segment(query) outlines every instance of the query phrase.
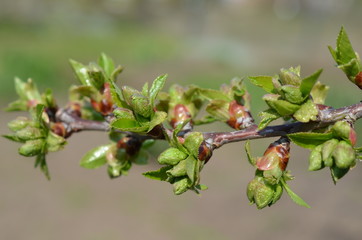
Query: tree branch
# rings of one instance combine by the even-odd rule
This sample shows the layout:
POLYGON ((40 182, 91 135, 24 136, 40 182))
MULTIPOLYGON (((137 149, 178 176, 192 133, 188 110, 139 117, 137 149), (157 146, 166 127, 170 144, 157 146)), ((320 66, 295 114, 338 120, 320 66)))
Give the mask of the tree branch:
MULTIPOLYGON (((281 136, 285 136, 291 133, 312 131, 312 130, 325 127, 337 121, 344 119, 354 122, 362 117, 362 102, 349 106, 336 109, 328 108, 319 111, 319 116, 317 121, 305 123, 297 122, 273 126, 269 126, 261 130, 258 130, 257 125, 254 124, 247 128, 242 130, 227 132, 207 132, 203 133, 204 138, 207 143, 211 145, 212 149, 220 148, 223 144, 248 140, 281 136)), ((67 128, 67 132, 70 133, 87 130, 104 131, 109 131, 110 129, 109 123, 106 121, 101 122, 82 119, 69 109, 59 109, 56 114, 56 120, 65 124, 67 128)), ((165 139, 161 132, 167 132, 166 134, 171 135, 170 131, 164 131, 159 127, 149 133, 149 135, 142 137, 157 139, 165 139)), ((135 133, 127 132, 123 132, 130 135, 135 135, 142 136, 135 133)))

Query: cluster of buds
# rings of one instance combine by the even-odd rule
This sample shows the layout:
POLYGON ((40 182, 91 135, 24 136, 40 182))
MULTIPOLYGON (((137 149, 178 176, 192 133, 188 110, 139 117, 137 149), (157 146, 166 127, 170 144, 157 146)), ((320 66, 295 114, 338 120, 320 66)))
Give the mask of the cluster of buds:
POLYGON ((345 175, 349 170, 351 168, 355 166, 356 162, 356 153, 353 147, 356 144, 357 138, 355 130, 351 127, 349 123, 345 121, 337 121, 332 128, 333 138, 315 147, 311 152, 309 160, 309 171, 316 171, 321 169, 325 167, 329 167, 331 169, 332 177, 335 182, 345 175))
POLYGON ((201 133, 199 132, 193 132, 188 134, 187 134, 185 138, 181 137, 177 137, 177 132, 174 136, 174 139, 171 147, 162 152, 157 159, 159 163, 166 166, 157 171, 145 173, 144 175, 153 179, 157 179, 153 176, 158 175, 162 176, 157 180, 167 181, 173 185, 173 190, 176 195, 180 195, 188 190, 192 190, 197 192, 201 189, 199 184, 200 178, 200 172, 204 165, 210 158, 212 154, 210 146, 205 142, 201 133))
POLYGON ((285 172, 289 158, 290 142, 288 138, 283 137, 269 145, 263 156, 259 158, 255 161, 252 161, 257 169, 256 171, 255 178, 248 184, 247 189, 247 195, 249 200, 251 204, 256 203, 257 208, 260 209, 264 208, 264 207, 273 205, 277 200, 279 200, 283 192, 283 183, 284 179, 288 179, 292 178, 285 172))

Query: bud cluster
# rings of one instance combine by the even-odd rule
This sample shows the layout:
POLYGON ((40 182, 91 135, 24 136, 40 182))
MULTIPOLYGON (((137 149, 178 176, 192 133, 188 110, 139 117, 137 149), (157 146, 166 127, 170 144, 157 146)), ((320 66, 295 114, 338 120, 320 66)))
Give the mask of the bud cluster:
POLYGON ((331 171, 333 180, 335 182, 341 178, 352 168, 356 165, 356 153, 353 146, 355 145, 357 139, 355 130, 351 127, 349 123, 345 121, 337 121, 332 128, 333 138, 330 139, 321 144, 314 147, 311 152, 309 159, 309 171, 316 171, 324 168, 325 167, 329 167, 331 171))
MULTIPOLYGON (((264 153, 264 155, 256 160, 249 159, 252 164, 257 168, 254 179, 248 184, 247 191, 247 195, 249 200, 251 204, 255 203, 258 209, 273 205, 281 197, 283 190, 282 180, 284 179, 289 175, 285 171, 289 160, 290 142, 288 138, 282 137, 278 141, 272 142, 264 153)), ((247 148, 247 152, 249 151, 247 148)))

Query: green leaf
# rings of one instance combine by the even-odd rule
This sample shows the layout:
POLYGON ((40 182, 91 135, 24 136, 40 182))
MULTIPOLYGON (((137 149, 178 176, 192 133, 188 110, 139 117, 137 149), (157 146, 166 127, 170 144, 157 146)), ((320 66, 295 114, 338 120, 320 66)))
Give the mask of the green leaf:
POLYGON ((345 64, 351 61, 352 59, 357 58, 357 57, 354 50, 353 49, 351 43, 345 30, 344 27, 342 27, 338 36, 337 40, 336 55, 337 59, 337 63, 340 65, 345 64))
POLYGON ((187 177, 179 179, 173 183, 173 190, 175 195, 179 195, 187 191, 188 189, 189 181, 187 177))
POLYGON ((305 97, 309 96, 310 93, 313 88, 323 70, 324 69, 319 69, 318 71, 307 77, 303 79, 300 86, 300 90, 303 96, 305 97))
POLYGON ((333 138, 333 134, 331 132, 325 133, 305 132, 299 132, 301 133, 297 133, 289 134, 287 135, 290 140, 297 145, 302 146, 300 147, 312 149, 328 140, 332 139, 333 138))
POLYGON ((119 118, 119 119, 114 120, 111 124, 112 127, 118 129, 122 131, 126 131, 126 129, 128 130, 133 128, 137 128, 140 127, 139 123, 134 119, 123 118, 119 118))
POLYGON ((125 101, 124 101, 122 97, 123 95, 121 91, 117 86, 114 81, 115 80, 108 79, 107 82, 109 83, 111 96, 112 100, 118 107, 123 107, 124 109, 127 105, 125 101))
POLYGON ((269 76, 251 76, 253 77, 248 77, 253 84, 257 86, 261 87, 266 91, 269 93, 274 93, 275 89, 273 83, 273 77, 269 76))
POLYGON ((297 120, 301 122, 306 122, 313 121, 317 120, 318 113, 318 109, 316 105, 314 104, 312 100, 309 99, 307 102, 302 105, 301 106, 293 115, 293 117, 297 120))
POLYGON ((249 163, 253 166, 255 167, 256 165, 256 160, 253 156, 252 158, 250 147, 250 142, 248 139, 245 144, 245 149, 249 163))
POLYGON ((29 140, 24 143, 19 149, 19 154, 20 154, 27 157, 35 156, 40 154, 43 153, 43 148, 44 150, 45 143, 44 139, 37 139, 33 140, 29 140))
POLYGON ((194 187, 197 189, 203 191, 208 189, 209 188, 205 185, 203 184, 199 184, 194 187))
POLYGON ((160 124, 165 121, 167 117, 167 113, 160 111, 156 111, 149 124, 148 132, 152 130, 154 127, 160 124))
POLYGON ((299 109, 300 107, 299 105, 293 104, 287 101, 278 99, 279 97, 279 95, 272 94, 268 94, 263 96, 263 100, 268 104, 270 108, 274 109, 276 112, 282 116, 287 116, 291 115, 299 109))
POLYGON ((262 119, 258 126, 258 129, 263 129, 271 122, 281 117, 281 115, 276 112, 276 111, 272 109, 268 109, 268 110, 263 111, 259 113, 259 115, 262 119))
POLYGON ((108 56, 104 53, 102 53, 98 60, 98 62, 99 66, 103 69, 105 73, 108 78, 111 78, 112 74, 114 70, 115 69, 113 60, 108 56))
POLYGON ((181 160, 180 162, 171 169, 166 172, 173 177, 179 177, 187 175, 186 166, 186 160, 181 160))
POLYGON ((282 179, 281 182, 284 188, 292 200, 297 204, 301 206, 308 207, 306 208, 311 208, 304 200, 291 190, 288 184, 282 179))
POLYGON ((186 172, 191 182, 191 184, 194 184, 196 179, 195 177, 196 165, 198 160, 194 158, 194 157, 190 155, 185 161, 186 161, 186 172))
POLYGON ((190 132, 192 133, 188 134, 185 140, 184 145, 190 154, 192 154, 196 159, 198 158, 199 148, 203 140, 203 136, 201 132, 190 132))
POLYGON ((143 173, 144 176, 151 179, 162 181, 167 181, 168 177, 167 171, 171 169, 173 167, 171 166, 167 166, 160 168, 161 169, 155 171, 151 171, 143 173))
POLYGON ((39 166, 41 170, 47 179, 50 180, 50 176, 49 171, 47 166, 45 154, 41 154, 37 155, 35 163, 35 167, 39 166))
POLYGON ((147 81, 143 86, 142 89, 142 95, 147 96, 149 96, 149 92, 148 83, 147 81))
POLYGON ((310 93, 313 99, 313 102, 316 104, 324 104, 325 98, 326 100, 327 93, 329 89, 329 86, 325 85, 318 81, 314 86, 311 91, 311 93, 310 93))
POLYGON ((197 91, 200 96, 207 100, 223 100, 229 102, 233 99, 228 98, 230 97, 228 96, 222 92, 217 90, 211 89, 198 88, 197 91))
POLYGON ((67 142, 66 141, 63 137, 59 136, 56 134, 50 131, 49 132, 46 140, 47 144, 47 150, 51 152, 59 151, 59 150, 63 149, 67 142))
POLYGON ((345 64, 339 65, 338 68, 340 68, 347 76, 353 83, 355 83, 354 80, 355 76, 361 71, 360 63, 358 59, 352 59, 351 61, 345 64))
POLYGON ((299 104, 303 102, 305 99, 302 95, 302 94, 298 87, 297 86, 289 85, 285 85, 281 87, 281 89, 282 93, 285 99, 290 102, 295 104, 299 104))
POLYGON ((118 119, 124 119, 122 118, 128 119, 132 119, 136 120, 132 110, 124 108, 116 108, 113 112, 114 116, 118 119))
POLYGON ((77 77, 80 82, 84 85, 91 86, 93 85, 89 75, 88 72, 88 67, 74 60, 70 59, 69 61, 73 70, 77 77))
POLYGON ((162 152, 157 159, 160 164, 175 165, 179 163, 182 160, 186 159, 188 156, 187 154, 181 151, 177 148, 171 147, 162 152))
POLYGON ((167 78, 168 75, 166 74, 164 75, 162 75, 156 78, 152 84, 152 85, 149 91, 150 104, 153 108, 154 107, 154 103, 157 96, 160 91, 163 87, 167 78))
POLYGON ((24 142, 26 141, 22 140, 15 135, 2 135, 3 137, 11 141, 18 142, 24 142))
POLYGON ((332 179, 335 185, 337 182, 337 181, 347 174, 350 169, 348 168, 342 169, 336 166, 333 166, 330 168, 332 179))
POLYGON ((94 169, 102 166, 107 163, 106 155, 109 150, 113 145, 114 144, 107 144, 109 145, 104 145, 97 147, 86 153, 83 157, 80 162, 80 166, 89 169, 94 169))

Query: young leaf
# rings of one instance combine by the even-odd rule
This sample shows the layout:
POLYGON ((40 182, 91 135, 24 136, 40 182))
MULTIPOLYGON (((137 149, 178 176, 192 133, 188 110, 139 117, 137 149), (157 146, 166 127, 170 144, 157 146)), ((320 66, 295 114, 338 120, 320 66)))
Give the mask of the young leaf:
POLYGON ((301 122, 305 122, 314 121, 316 120, 318 115, 318 111, 317 107, 313 102, 313 101, 309 99, 307 102, 302 105, 301 106, 293 115, 293 117, 297 120, 301 122))
POLYGON ((245 149, 249 163, 253 166, 255 167, 256 165, 256 160, 253 156, 252 158, 250 147, 250 141, 248 141, 250 140, 246 141, 245 145, 245 149))
POLYGON ((109 145, 104 145, 97 147, 86 153, 83 157, 80 162, 80 166, 85 167, 83 168, 94 169, 100 167, 107 163, 106 155, 108 150, 114 145, 112 144, 107 144, 109 145))
POLYGON ((70 59, 69 61, 73 70, 76 75, 78 79, 83 85, 92 86, 92 81, 90 78, 89 73, 88 75, 88 70, 87 66, 84 65, 74 60, 70 59))
POLYGON ((297 204, 301 206, 308 207, 306 208, 311 208, 304 200, 291 190, 289 186, 285 181, 286 180, 281 179, 281 182, 284 188, 292 200, 297 204))
POLYGON ((207 100, 223 100, 229 102, 232 100, 227 95, 220 91, 212 89, 208 89, 198 88, 197 91, 200 95, 202 97, 207 100))
POLYGON ((314 103, 317 104, 324 104, 325 98, 326 100, 327 93, 329 89, 329 86, 325 85, 318 81, 314 86, 311 91, 310 96, 311 94, 314 103))
POLYGON ((344 27, 342 27, 338 36, 337 41, 337 45, 336 50, 337 50, 336 54, 338 62, 337 60, 337 63, 340 65, 345 64, 349 62, 356 57, 355 51, 353 49, 351 43, 345 30, 344 27))
POLYGON ((301 91, 303 96, 305 97, 309 96, 310 93, 314 85, 317 81, 319 77, 323 70, 324 69, 319 69, 318 71, 307 77, 302 80, 300 87, 300 91, 301 91))
POLYGON ((108 56, 104 53, 102 53, 98 60, 98 63, 101 68, 103 68, 103 69, 105 73, 108 78, 111 78, 112 74, 114 70, 115 69, 113 60, 108 56))
POLYGON ((192 184, 194 184, 195 180, 196 180, 195 177, 196 165, 198 160, 194 158, 194 157, 190 155, 185 161, 186 161, 186 171, 189 178, 192 184))
POLYGON ((168 75, 166 74, 164 75, 162 75, 156 78, 152 84, 152 85, 149 91, 150 104, 153 108, 154 107, 154 103, 157 96, 160 91, 163 87, 167 78, 168 75))
POLYGON ((167 166, 160 168, 161 169, 155 171, 151 171, 143 173, 144 176, 151 179, 162 181, 167 181, 168 177, 167 171, 171 169, 173 167, 171 166, 167 166))
POLYGON ((300 147, 312 149, 328 140, 332 139, 333 138, 333 134, 331 132, 325 133, 305 132, 299 132, 301 133, 297 133, 289 134, 287 135, 290 140, 297 145, 302 146, 300 147))
POLYGON ((201 132, 193 132, 188 135, 187 136, 185 140, 184 145, 189 152, 191 154, 197 159, 199 153, 199 149, 200 145, 204 139, 203 140, 203 136, 201 132))
POLYGON ((49 171, 47 166, 45 154, 40 154, 38 155, 37 155, 35 163, 35 169, 38 165, 39 166, 41 170, 47 179, 50 180, 50 176, 49 171))
POLYGON ((262 87, 266 92, 270 93, 274 93, 275 89, 273 83, 273 77, 269 76, 251 76, 253 77, 248 77, 253 84, 257 86, 262 87))
POLYGON ((167 117, 167 113, 160 111, 156 111, 151 120, 149 124, 148 132, 150 131, 156 126, 160 124, 165 121, 165 120, 167 117))
POLYGON ((263 111, 259 113, 259 115, 262 119, 258 126, 258 129, 263 129, 271 122, 281 117, 281 115, 276 112, 276 111, 272 109, 268 109, 268 110, 263 111))

